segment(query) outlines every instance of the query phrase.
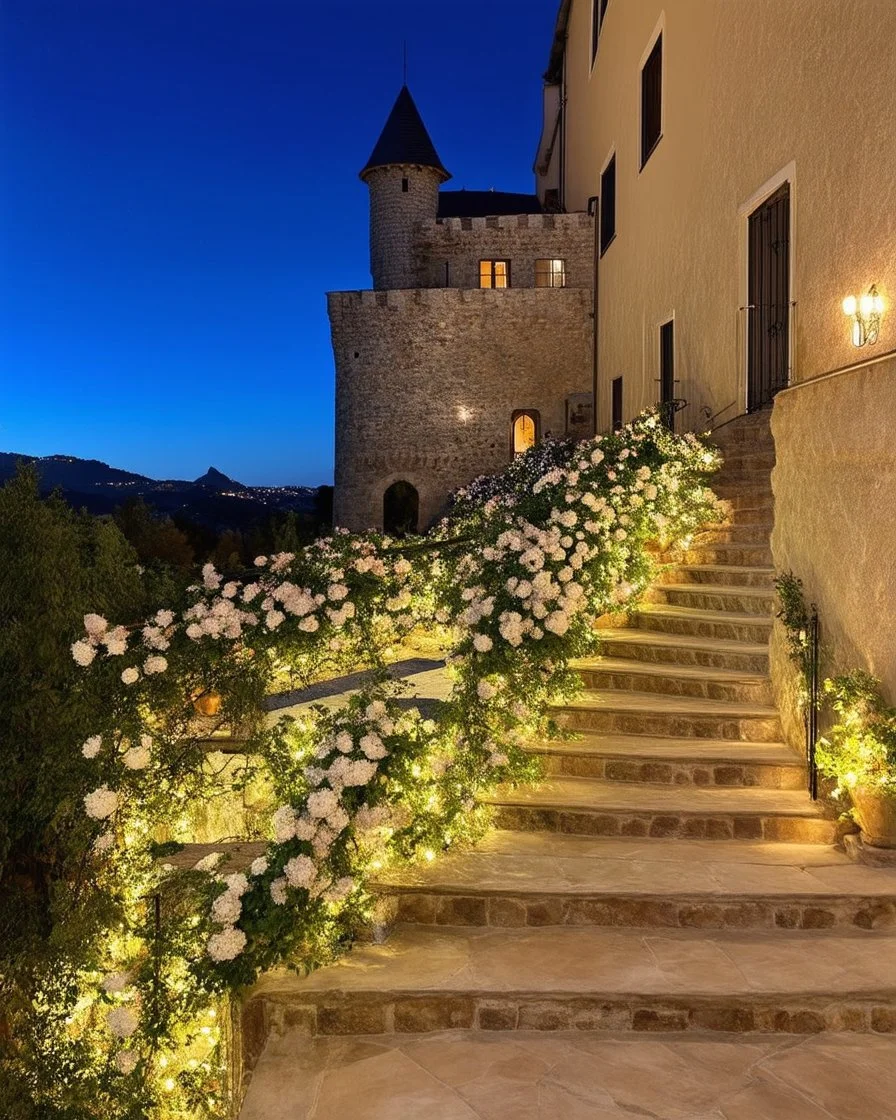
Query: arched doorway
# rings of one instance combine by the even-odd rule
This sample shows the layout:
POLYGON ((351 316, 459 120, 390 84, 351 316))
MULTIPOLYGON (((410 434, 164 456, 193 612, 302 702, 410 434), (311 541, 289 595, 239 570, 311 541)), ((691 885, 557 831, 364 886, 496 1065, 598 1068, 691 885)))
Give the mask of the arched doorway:
POLYGON ((383 497, 383 524, 384 532, 393 536, 403 536, 418 533, 419 509, 419 494, 415 487, 405 480, 398 480, 387 488, 383 497))
POLYGON ((514 456, 522 454, 536 444, 539 438, 539 413, 534 410, 520 410, 513 413, 511 433, 511 449, 514 456))

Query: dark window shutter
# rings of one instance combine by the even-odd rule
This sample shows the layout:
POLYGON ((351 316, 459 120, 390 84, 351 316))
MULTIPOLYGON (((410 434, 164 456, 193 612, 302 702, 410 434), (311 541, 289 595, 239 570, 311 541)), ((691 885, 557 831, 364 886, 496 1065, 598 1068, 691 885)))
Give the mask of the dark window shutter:
POLYGON ((643 68, 641 78, 641 167, 643 168, 661 136, 662 116, 662 34, 657 40, 643 68))
POLYGON ((615 154, 601 175, 600 216, 600 252, 602 256, 616 234, 616 159, 615 154))

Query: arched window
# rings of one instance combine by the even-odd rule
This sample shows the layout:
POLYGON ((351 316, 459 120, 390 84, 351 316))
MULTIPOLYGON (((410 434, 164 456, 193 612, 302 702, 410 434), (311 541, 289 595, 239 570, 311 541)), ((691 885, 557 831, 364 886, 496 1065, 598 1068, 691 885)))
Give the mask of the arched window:
POLYGON ((539 413, 534 410, 520 410, 513 413, 512 417, 511 440, 512 455, 522 454, 537 443, 540 435, 540 422, 539 413))
POLYGON ((419 509, 419 494, 415 487, 405 480, 398 480, 389 486, 383 494, 383 528, 385 533, 394 536, 402 536, 418 533, 419 509))

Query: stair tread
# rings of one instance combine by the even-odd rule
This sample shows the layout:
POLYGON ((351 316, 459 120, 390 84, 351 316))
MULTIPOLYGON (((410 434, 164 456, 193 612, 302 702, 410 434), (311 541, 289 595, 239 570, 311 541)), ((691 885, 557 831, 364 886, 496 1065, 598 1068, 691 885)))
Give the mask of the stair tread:
POLYGON ((710 573, 714 572, 727 573, 734 573, 774 575, 776 569, 772 566, 754 565, 726 565, 674 563, 667 566, 674 570, 694 571, 710 573))
POLYGON ((659 615, 699 621, 711 621, 737 623, 747 623, 771 628, 773 621, 772 616, 754 615, 743 612, 735 612, 719 611, 702 608, 687 607, 663 603, 641 602, 637 607, 634 613, 649 615, 659 615))
POLYGON ((731 859, 732 844, 725 841, 665 841, 621 840, 597 847, 583 838, 543 833, 495 833, 500 840, 467 850, 447 853, 433 864, 416 864, 379 875, 377 890, 509 896, 537 894, 588 896, 709 896, 720 901, 733 898, 784 897, 819 898, 896 897, 896 870, 882 872, 853 864, 847 857, 830 849, 826 862, 817 862, 817 845, 783 845, 793 851, 771 863, 765 853, 782 845, 772 843, 758 844, 754 863, 731 859), (651 845, 664 849, 668 843, 674 850, 666 859, 649 858, 651 845))
POLYGON ((825 819, 822 807, 801 790, 782 790, 759 787, 701 787, 678 785, 652 785, 645 783, 606 782, 599 779, 580 777, 546 777, 536 784, 501 789, 482 799, 490 804, 593 811, 629 811, 662 814, 797 816, 805 818, 825 819))
POLYGON ((743 642, 733 639, 723 639, 689 635, 681 635, 624 627, 598 629, 594 631, 600 641, 609 644, 616 642, 622 642, 643 645, 650 645, 724 653, 739 653, 761 655, 768 655, 768 644, 743 642))
POLYGON ((768 683, 769 678, 767 674, 748 671, 724 669, 667 662, 661 663, 647 662, 624 658, 599 656, 600 657, 577 659, 570 664, 572 668, 584 670, 629 673, 657 678, 668 677, 715 682, 744 683, 768 683))
POLYGON ((746 585, 728 585, 685 583, 661 583, 653 585, 654 590, 664 592, 668 591, 683 592, 691 594, 718 595, 770 599, 774 596, 771 588, 746 585))
POLYGON ((554 706, 564 710, 607 710, 651 713, 690 714, 737 719, 765 719, 778 718, 777 710, 773 705, 730 700, 720 700, 624 690, 608 690, 586 689, 578 696, 554 706))
POLYGON ((344 958, 303 978, 285 969, 264 974, 252 993, 280 1000, 337 998, 341 1001, 353 993, 454 993, 469 995, 520 993, 727 997, 796 994, 827 996, 891 993, 896 975, 896 938, 875 932, 791 931, 710 931, 671 929, 634 931, 599 927, 483 928, 400 925, 386 944, 358 946, 344 958))
POLYGON ((682 737, 678 738, 628 735, 583 734, 579 739, 542 741, 529 748, 533 753, 562 755, 566 754, 666 761, 680 760, 715 761, 723 764, 744 765, 753 762, 769 765, 802 766, 804 761, 784 742, 759 742, 682 737))

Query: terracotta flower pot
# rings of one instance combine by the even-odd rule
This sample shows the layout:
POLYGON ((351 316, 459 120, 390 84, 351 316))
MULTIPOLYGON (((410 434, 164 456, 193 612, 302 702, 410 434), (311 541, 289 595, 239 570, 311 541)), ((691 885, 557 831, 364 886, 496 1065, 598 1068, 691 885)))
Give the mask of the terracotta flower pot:
POLYGON ((877 847, 888 848, 896 848, 896 797, 886 795, 865 787, 855 787, 850 792, 858 823, 862 831, 862 839, 864 843, 877 847))
POLYGON ((196 696, 193 700, 193 705, 195 709, 200 715, 207 716, 214 716, 218 714, 220 710, 222 702, 221 694, 214 691, 208 691, 196 696))

